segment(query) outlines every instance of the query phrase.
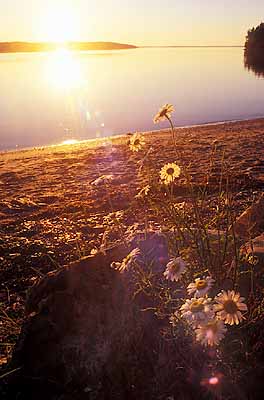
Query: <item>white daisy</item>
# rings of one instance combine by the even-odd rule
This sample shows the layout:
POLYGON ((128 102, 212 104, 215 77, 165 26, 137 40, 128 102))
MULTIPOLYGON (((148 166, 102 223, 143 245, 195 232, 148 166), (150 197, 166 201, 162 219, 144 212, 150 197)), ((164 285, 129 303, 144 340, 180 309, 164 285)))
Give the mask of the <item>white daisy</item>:
POLYGON ((224 338, 227 329, 222 320, 213 319, 205 324, 201 325, 195 330, 196 336, 196 340, 202 343, 203 345, 208 346, 218 345, 220 341, 224 338))
POLYGON ((213 314, 213 310, 211 300, 211 298, 207 298, 201 297, 202 298, 197 298, 187 299, 185 303, 182 305, 180 309, 182 316, 188 320, 188 322, 195 324, 193 325, 198 325, 202 323, 207 323, 208 319, 212 318, 213 314))
POLYGON ((113 262, 111 263, 111 267, 117 270, 122 273, 123 272, 128 269, 133 263, 139 261, 139 256, 140 258, 141 253, 139 248, 135 248, 123 259, 121 263, 119 262, 113 262))
POLYGON ((160 172, 160 176, 162 181, 165 185, 169 185, 171 183, 177 178, 180 176, 181 170, 179 166, 175 163, 168 163, 161 168, 160 172))
POLYGON ((130 139, 129 143, 129 147, 131 151, 136 152, 137 152, 142 149, 142 148, 145 144, 145 141, 143 135, 139 133, 135 133, 130 139))
POLYGON ((154 120, 153 118, 154 123, 157 123, 163 120, 171 118, 171 114, 174 110, 174 109, 173 105, 169 104, 165 104, 164 106, 160 108, 159 112, 155 115, 154 120))
POLYGON ((165 271, 163 274, 166 278, 167 279, 173 281, 178 281, 181 275, 185 272, 187 264, 186 263, 181 257, 177 257, 170 260, 166 266, 166 270, 165 271))
POLYGON ((234 324, 238 325, 245 317, 242 315, 241 311, 248 311, 247 305, 242 301, 246 300, 237 292, 237 293, 233 290, 228 290, 228 292, 224 291, 218 294, 215 298, 215 302, 217 303, 214 307, 217 317, 222 320, 227 324, 233 325, 234 324))
POLYGON ((197 278, 194 283, 190 283, 187 288, 188 294, 190 295, 194 294, 196 296, 200 297, 206 295, 209 291, 213 285, 214 281, 209 275, 208 277, 207 277, 203 279, 197 278))

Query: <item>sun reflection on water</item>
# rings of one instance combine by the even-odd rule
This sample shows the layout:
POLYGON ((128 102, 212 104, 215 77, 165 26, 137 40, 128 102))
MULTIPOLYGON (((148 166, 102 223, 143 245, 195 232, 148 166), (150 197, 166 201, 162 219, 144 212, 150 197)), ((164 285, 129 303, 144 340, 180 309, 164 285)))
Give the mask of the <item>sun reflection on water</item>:
POLYGON ((73 89, 77 89, 84 85, 84 81, 80 63, 80 61, 75 53, 62 47, 57 50, 49 54, 47 64, 47 78, 50 84, 54 87, 61 89, 67 90, 73 89))
POLYGON ((65 140, 61 143, 59 144, 62 145, 73 145, 81 143, 82 141, 74 139, 68 139, 66 140, 65 140))

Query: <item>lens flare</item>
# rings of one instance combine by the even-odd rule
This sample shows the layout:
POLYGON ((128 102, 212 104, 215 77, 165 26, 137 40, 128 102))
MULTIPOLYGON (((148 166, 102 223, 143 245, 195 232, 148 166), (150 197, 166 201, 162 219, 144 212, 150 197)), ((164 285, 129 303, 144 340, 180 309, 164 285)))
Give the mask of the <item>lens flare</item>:
POLYGON ((219 378, 215 376, 214 376, 210 378, 209 379, 209 384, 213 386, 217 385, 219 382, 219 378))

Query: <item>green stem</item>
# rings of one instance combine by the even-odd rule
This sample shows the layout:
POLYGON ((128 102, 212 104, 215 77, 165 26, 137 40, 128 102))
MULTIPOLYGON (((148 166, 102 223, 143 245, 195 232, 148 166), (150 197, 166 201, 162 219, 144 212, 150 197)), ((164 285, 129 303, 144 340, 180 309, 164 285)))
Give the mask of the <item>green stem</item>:
POLYGON ((175 134, 174 126, 172 122, 171 118, 166 115, 166 117, 170 124, 172 133, 172 137, 174 146, 177 151, 176 145, 176 141, 175 134))

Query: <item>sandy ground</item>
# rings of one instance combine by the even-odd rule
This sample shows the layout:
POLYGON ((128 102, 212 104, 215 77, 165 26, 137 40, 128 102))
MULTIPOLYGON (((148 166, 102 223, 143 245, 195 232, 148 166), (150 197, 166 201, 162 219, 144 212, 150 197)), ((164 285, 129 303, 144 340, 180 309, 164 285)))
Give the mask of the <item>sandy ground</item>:
MULTIPOLYGON (((73 145, 49 147, 2 153, 0 155, 0 270, 1 274, 0 287, 0 340, 3 344, 0 348, 0 360, 4 363, 11 351, 22 321, 27 289, 42 275, 80 257, 88 254, 102 243, 105 228, 110 224, 106 216, 113 211, 121 211, 120 218, 126 227, 142 222, 143 216, 142 210, 135 201, 134 196, 144 184, 148 184, 147 178, 137 174, 143 153, 132 154, 127 144, 130 136, 126 135, 122 137, 104 139, 73 145), (105 185, 95 185, 94 181, 103 174, 111 175, 107 191, 105 185)), ((167 162, 177 161, 180 165, 183 162, 190 164, 191 172, 194 182, 198 185, 204 181, 204 173, 209 167, 212 145, 216 145, 217 149, 214 172, 219 173, 223 152, 231 174, 236 195, 237 215, 264 190, 264 119, 180 129, 176 129, 177 145, 182 154, 182 160, 177 159, 171 141, 170 131, 149 132, 145 134, 146 149, 152 148, 147 160, 154 165, 158 175, 160 167, 167 162)), ((183 183, 180 179, 174 193, 181 200, 183 183)), ((154 220, 149 223, 154 225, 158 222, 154 220)))

